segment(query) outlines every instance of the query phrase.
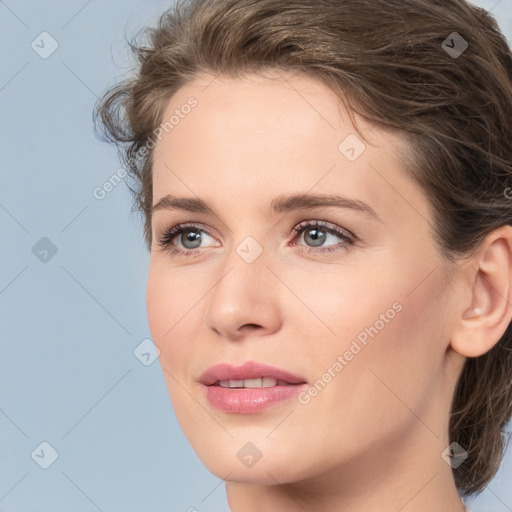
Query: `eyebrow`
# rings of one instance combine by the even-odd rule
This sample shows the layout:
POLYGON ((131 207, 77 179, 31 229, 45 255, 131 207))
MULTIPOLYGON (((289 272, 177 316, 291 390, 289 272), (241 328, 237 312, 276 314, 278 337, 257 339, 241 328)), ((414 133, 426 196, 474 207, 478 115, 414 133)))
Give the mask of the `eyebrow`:
MULTIPOLYGON (((293 194, 289 195, 282 195, 273 199, 270 204, 270 210, 276 213, 283 213, 298 210, 306 210, 321 207, 334 207, 353 210, 362 212, 379 219, 375 211, 367 204, 359 200, 344 197, 336 195, 324 194, 293 194)), ((161 210, 177 210, 216 215, 214 208, 207 202, 199 198, 193 198, 177 197, 170 195, 166 195, 152 206, 152 213, 161 210)))

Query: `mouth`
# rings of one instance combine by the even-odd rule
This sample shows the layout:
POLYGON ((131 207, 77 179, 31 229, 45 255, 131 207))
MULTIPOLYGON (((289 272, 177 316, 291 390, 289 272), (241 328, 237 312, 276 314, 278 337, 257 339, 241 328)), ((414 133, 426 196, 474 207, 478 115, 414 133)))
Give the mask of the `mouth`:
POLYGON ((260 377, 256 378, 251 378, 240 380, 227 380, 217 381, 212 385, 218 386, 225 388, 230 388, 237 389, 246 388, 251 389, 268 387, 281 386, 286 386, 295 385, 289 382, 271 377, 260 377))
POLYGON ((223 412, 245 414, 259 412, 271 406, 288 400, 297 394, 307 386, 306 380, 283 369, 260 363, 250 361, 238 366, 225 363, 216 365, 208 369, 198 381, 204 385, 206 397, 210 404, 223 412))
POLYGON ((269 387, 285 385, 303 384, 307 381, 300 376, 291 373, 283 369, 266 364, 252 361, 249 361, 237 366, 227 363, 223 363, 215 365, 206 370, 200 378, 199 382, 207 386, 216 385, 227 388, 254 388, 269 387))

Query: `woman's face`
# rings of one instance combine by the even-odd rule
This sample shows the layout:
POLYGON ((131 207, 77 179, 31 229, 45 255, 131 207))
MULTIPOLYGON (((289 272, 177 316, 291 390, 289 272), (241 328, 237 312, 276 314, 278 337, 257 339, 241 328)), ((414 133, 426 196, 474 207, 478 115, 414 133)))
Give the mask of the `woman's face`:
POLYGON ((430 231, 432 214, 425 195, 409 177, 398 150, 404 145, 398 136, 360 122, 371 145, 362 143, 336 96, 322 84, 304 76, 273 73, 272 80, 251 74, 242 80, 205 76, 179 90, 169 102, 162 121, 168 121, 154 150, 152 244, 147 293, 149 323, 176 416, 191 445, 206 466, 219 477, 241 482, 282 483, 319 477, 349 468, 352 476, 364 471, 391 471, 394 464, 405 464, 403 449, 414 450, 407 467, 414 468, 414 461, 441 461, 441 452, 446 445, 447 418, 460 360, 449 347, 450 307, 456 297, 445 276, 456 272, 436 251, 430 231), (182 224, 184 232, 168 232, 182 224))

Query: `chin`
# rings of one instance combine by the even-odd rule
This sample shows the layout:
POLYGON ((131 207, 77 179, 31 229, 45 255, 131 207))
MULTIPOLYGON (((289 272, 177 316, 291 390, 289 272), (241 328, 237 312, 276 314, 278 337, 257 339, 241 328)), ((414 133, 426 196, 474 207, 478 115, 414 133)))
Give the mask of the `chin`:
MULTIPOLYGON (((269 438, 265 439, 268 435, 269 429, 255 433, 254 429, 236 431, 231 430, 234 437, 229 439, 226 433, 224 439, 210 438, 203 432, 197 433, 191 436, 187 436, 192 447, 204 466, 213 474, 221 479, 235 482, 268 485, 273 485, 298 481, 309 478, 315 470, 315 463, 303 454, 296 442, 287 446, 280 441, 273 443, 269 438)), ((286 439, 285 435, 280 439, 286 439)))
POLYGON ((296 470, 292 472, 290 470, 295 465, 288 461, 278 461, 273 457, 267 457, 267 460, 261 459, 249 467, 238 461, 234 462, 230 456, 224 460, 220 460, 212 458, 200 458, 203 464, 214 475, 221 479, 233 482, 266 485, 282 484, 302 480, 307 475, 300 475, 296 470))

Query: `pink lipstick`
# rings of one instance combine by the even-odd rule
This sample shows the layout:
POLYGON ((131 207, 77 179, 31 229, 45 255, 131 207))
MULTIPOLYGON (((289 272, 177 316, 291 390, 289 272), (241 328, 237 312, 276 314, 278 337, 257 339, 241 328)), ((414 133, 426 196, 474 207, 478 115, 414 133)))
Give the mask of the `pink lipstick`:
POLYGON ((258 412, 277 402, 281 402, 295 396, 308 385, 305 379, 279 368, 264 364, 249 361, 239 366, 224 363, 213 366, 204 373, 199 380, 205 387, 206 396, 211 405, 225 412, 247 414, 258 412))

